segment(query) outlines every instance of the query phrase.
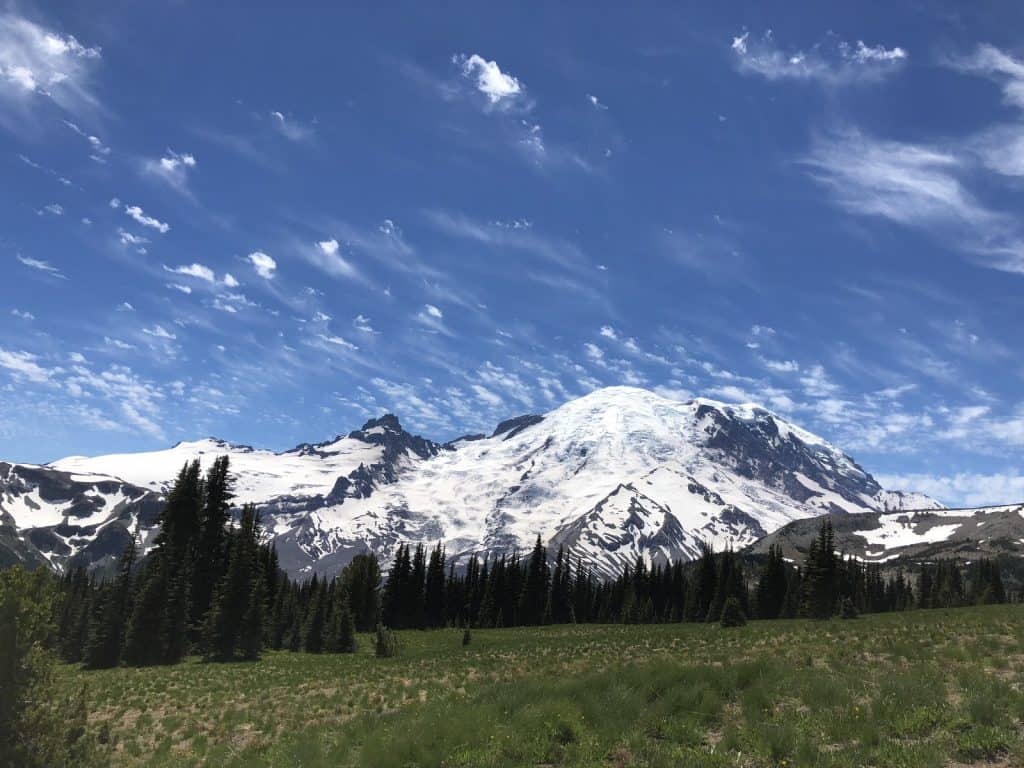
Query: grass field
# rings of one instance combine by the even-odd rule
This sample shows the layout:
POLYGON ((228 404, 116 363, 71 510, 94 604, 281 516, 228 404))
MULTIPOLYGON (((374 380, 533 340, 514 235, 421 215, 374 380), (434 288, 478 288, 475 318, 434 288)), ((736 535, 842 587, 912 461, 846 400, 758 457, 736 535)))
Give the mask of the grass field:
POLYGON ((102 762, 111 765, 436 766, 897 766, 1024 765, 1024 606, 991 607, 868 616, 854 621, 753 623, 736 630, 694 625, 554 627, 475 631, 470 646, 461 647, 461 631, 400 632, 401 654, 393 659, 375 659, 368 637, 353 657, 271 653, 258 663, 221 665, 192 662, 170 668, 85 672, 65 666, 60 674, 67 687, 88 683, 91 730, 100 741, 102 762))

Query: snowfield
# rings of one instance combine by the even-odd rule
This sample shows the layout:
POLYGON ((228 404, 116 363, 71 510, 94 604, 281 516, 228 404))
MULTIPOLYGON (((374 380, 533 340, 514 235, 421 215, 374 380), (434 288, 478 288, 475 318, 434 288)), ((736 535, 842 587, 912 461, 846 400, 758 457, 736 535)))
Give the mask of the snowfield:
MULTIPOLYGON (((123 503, 134 487, 162 495, 184 463, 198 457, 205 469, 217 456, 227 454, 237 479, 237 502, 260 504, 266 534, 277 541, 283 564, 294 572, 333 572, 356 552, 372 549, 387 560, 401 542, 443 542, 452 557, 529 548, 538 534, 552 546, 562 545, 606 574, 641 556, 652 562, 695 556, 702 541, 739 548, 790 522, 830 512, 855 513, 942 506, 927 497, 882 489, 856 462, 830 443, 754 404, 733 405, 703 398, 681 403, 638 388, 612 386, 573 400, 540 417, 512 421, 495 435, 443 445, 408 434, 393 415, 370 421, 360 430, 319 445, 304 445, 280 453, 236 445, 212 438, 178 444, 164 451, 62 459, 39 469, 58 473, 71 492, 81 493, 101 479, 125 485, 130 491, 76 520, 83 537, 115 513, 126 530, 138 521, 123 503)), ((46 500, 12 482, 0 487, 0 508, 11 515, 19 529, 54 527, 64 519, 69 500, 46 500)), ((880 542, 905 534, 895 528, 877 535, 880 542)))

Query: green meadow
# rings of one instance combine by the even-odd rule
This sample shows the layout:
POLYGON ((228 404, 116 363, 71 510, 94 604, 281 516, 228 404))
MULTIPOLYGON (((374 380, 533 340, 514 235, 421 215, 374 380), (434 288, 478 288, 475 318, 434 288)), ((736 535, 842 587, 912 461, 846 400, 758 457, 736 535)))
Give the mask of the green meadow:
POLYGON ((89 732, 104 766, 449 766, 919 766, 1024 765, 1024 605, 878 614, 853 620, 753 622, 735 630, 712 625, 583 625, 473 631, 470 645, 462 646, 462 631, 399 632, 400 653, 394 658, 375 658, 370 637, 362 637, 355 655, 316 655, 273 652, 252 663, 209 664, 194 660, 172 667, 87 672, 66 665, 59 670, 60 686, 69 692, 87 685, 89 732))

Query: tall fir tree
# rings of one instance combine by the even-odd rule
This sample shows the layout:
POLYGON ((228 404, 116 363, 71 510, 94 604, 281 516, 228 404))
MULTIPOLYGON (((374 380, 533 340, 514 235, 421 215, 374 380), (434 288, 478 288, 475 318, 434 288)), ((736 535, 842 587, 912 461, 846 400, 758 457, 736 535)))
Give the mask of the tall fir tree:
POLYGON ((547 561, 547 553, 539 533, 527 564, 526 575, 521 588, 518 606, 518 623, 525 625, 537 625, 542 623, 547 603, 547 599, 550 577, 547 561))
POLYGON ((230 513, 234 483, 230 470, 229 456, 224 455, 216 458, 207 472, 202 488, 202 501, 199 513, 197 536, 194 545, 194 566, 190 581, 190 593, 189 600, 191 639, 199 640, 205 616, 210 608, 214 591, 227 569, 230 513))
POLYGON ((438 628, 445 625, 446 617, 446 600, 445 553, 440 541, 431 552, 426 571, 424 593, 424 608, 425 624, 427 628, 438 628))
POLYGON ((229 562, 227 570, 215 588, 211 606, 204 619, 203 644, 206 657, 211 660, 231 660, 240 652, 250 657, 257 655, 262 639, 262 625, 264 590, 261 571, 258 564, 259 530, 258 514, 254 505, 247 505, 243 508, 239 528, 230 535, 229 562), (252 638, 247 635, 249 631, 256 633, 252 638))

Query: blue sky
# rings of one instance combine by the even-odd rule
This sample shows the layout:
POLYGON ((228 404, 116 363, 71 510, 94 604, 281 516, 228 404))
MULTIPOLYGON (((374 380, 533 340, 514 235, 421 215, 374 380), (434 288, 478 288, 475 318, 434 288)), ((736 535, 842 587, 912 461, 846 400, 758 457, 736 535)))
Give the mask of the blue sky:
POLYGON ((368 10, 295 4, 277 9, 238 3, 18 3, 0 10, 0 457, 44 462, 64 455, 146 449, 208 434, 278 449, 348 431, 384 411, 396 411, 406 426, 438 440, 487 429, 511 414, 545 411, 601 385, 633 384, 683 399, 695 395, 760 403, 839 444, 886 483, 930 493, 949 503, 991 503, 1024 499, 1024 379, 1021 295, 1024 287, 1024 24, 1024 9, 1007 2, 977 12, 960 4, 756 4, 694 9, 622 6, 515 9, 448 4, 444 13, 410 4, 368 10))

